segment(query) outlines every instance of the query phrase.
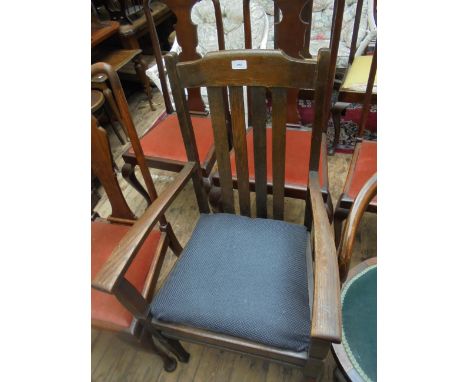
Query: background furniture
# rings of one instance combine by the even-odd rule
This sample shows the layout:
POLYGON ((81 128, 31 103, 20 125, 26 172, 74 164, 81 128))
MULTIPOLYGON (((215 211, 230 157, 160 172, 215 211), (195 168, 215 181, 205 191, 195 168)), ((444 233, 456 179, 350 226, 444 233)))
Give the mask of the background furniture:
POLYGON ((366 183, 357 196, 348 218, 338 253, 340 268, 340 278, 343 284, 342 295, 343 323, 343 340, 341 344, 333 344, 333 353, 338 366, 342 373, 346 376, 346 380, 357 382, 372 380, 377 381, 377 261, 376 257, 363 261, 349 271, 353 246, 359 224, 367 206, 375 196, 377 191, 377 176, 375 173, 366 183))
MULTIPOLYGON (((341 236, 342 222, 348 215, 350 209, 358 193, 366 182, 377 170, 377 142, 362 139, 371 103, 374 97, 373 88, 374 80, 377 67, 377 50, 375 50, 372 60, 370 70, 369 79, 365 93, 362 97, 363 101, 363 105, 358 136, 343 192, 340 196, 337 202, 334 214, 334 218, 335 240, 338 246, 341 236)), ((368 211, 373 212, 377 212, 377 200, 376 198, 369 203, 368 211)))
MULTIPOLYGON (((123 196, 113 169, 113 163, 108 140, 104 130, 97 127, 96 119, 92 119, 92 170, 106 189, 112 208, 112 213, 107 222, 96 220, 92 223, 93 257, 93 276, 102 270, 102 265, 109 262, 109 256, 114 248, 117 248, 120 240, 126 241, 133 229, 128 226, 140 227, 145 216, 163 203, 167 202, 167 198, 175 189, 179 189, 197 169, 194 164, 188 165, 184 171, 159 199, 144 159, 138 138, 118 76, 111 66, 105 63, 97 63, 92 66, 91 75, 105 74, 109 80, 133 147, 136 153, 139 166, 146 186, 146 191, 138 182, 131 166, 125 165, 122 169, 122 176, 134 184, 139 184, 138 190, 150 204, 146 213, 136 222, 133 214, 123 196)), ((129 307, 127 303, 128 296, 137 293, 140 299, 133 302, 138 307, 144 300, 151 298, 155 285, 167 248, 170 247, 176 255, 180 254, 182 248, 163 212, 159 210, 158 217, 140 239, 140 245, 134 248, 131 258, 135 260, 134 265, 123 269, 116 292, 112 296, 93 290, 93 326, 129 334, 162 357, 166 371, 174 370, 176 363, 158 343, 154 343, 145 326, 147 317, 132 314, 134 306, 129 307), (159 222, 159 230, 153 230, 154 225, 159 222), (120 304, 125 305, 126 311, 120 304)))
MULTIPOLYGON (((160 46, 154 22, 150 16, 148 0, 143 3, 148 24, 154 56, 159 73, 163 73, 160 78, 166 109, 170 114, 157 121, 141 138, 141 143, 146 161, 150 167, 172 171, 180 171, 185 165, 189 159, 185 148, 193 143, 190 142, 191 137, 185 134, 185 130, 181 130, 177 116, 173 111, 167 84, 160 46)), ((195 101, 190 104, 196 111, 192 118, 196 144, 196 161, 200 163, 204 179, 205 187, 209 190, 210 180, 208 179, 215 162, 214 142, 210 118, 206 116, 206 110, 198 89, 191 89, 188 99, 195 101), (196 94, 195 98, 190 98, 191 94, 196 94)), ((189 19, 183 17, 184 13, 190 14, 190 9, 194 2, 185 2, 178 0, 172 0, 167 2, 178 17, 177 27, 185 48, 183 57, 200 57, 193 54, 196 46, 196 35, 192 35, 193 25, 189 19)), ((131 148, 122 155, 125 162, 133 166, 137 165, 134 150, 131 148)), ((224 50, 224 41, 220 33, 219 47, 224 50)), ((221 15, 217 13, 216 17, 220 20, 221 15)))
MULTIPOLYGON (((94 6, 92 4, 92 34, 91 38, 92 56, 92 62, 107 62, 117 71, 121 70, 124 66, 131 62, 134 63, 135 70, 138 77, 148 98, 151 110, 155 110, 152 101, 152 92, 149 80, 145 74, 147 67, 141 57, 142 49, 116 49, 112 47, 105 47, 102 43, 116 34, 120 25, 117 21, 101 21, 98 16, 94 6)), ((95 88, 102 90, 111 108, 115 113, 115 101, 111 99, 112 95, 108 88, 105 75, 100 75, 92 79, 95 88)))
MULTIPOLYGON (((364 53, 356 48, 359 34, 361 30, 360 25, 362 22, 362 18, 357 16, 362 15, 363 5, 367 0, 357 0, 356 9, 356 16, 353 28, 351 43, 348 60, 348 67, 345 71, 341 85, 339 89, 337 99, 331 110, 335 133, 333 145, 330 149, 330 155, 334 154, 339 141, 341 126, 341 117, 345 112, 350 103, 364 103, 364 99, 367 86, 365 85, 369 83, 375 84, 376 66, 375 71, 371 73, 372 58, 368 56, 358 56, 358 53, 364 53)), ((375 28, 368 37, 376 40, 377 31, 376 30, 374 10, 377 8, 373 6, 368 10, 374 17, 372 18, 374 27, 375 28)), ((370 103, 377 104, 377 89, 372 89, 370 103)), ((375 44, 373 55, 376 61, 377 48, 375 44)), ((374 0, 369 0, 369 4, 374 4, 374 0)), ((359 131, 359 136, 362 136, 363 131, 359 131)), ((369 113, 363 109, 363 113, 369 113)))
MULTIPOLYGON (((324 110, 330 56, 328 51, 319 52, 318 64, 294 60, 279 52, 251 50, 210 53, 198 61, 178 64, 176 55, 168 55, 166 61, 181 126, 194 138, 188 104, 183 89, 187 87, 208 86, 218 165, 221 173, 222 197, 223 208, 228 214, 202 215, 184 252, 151 305, 128 302, 135 314, 146 317, 151 311, 152 322, 147 327, 154 334, 166 339, 179 359, 188 360, 188 355, 174 339, 178 338, 246 353, 304 368, 305 374, 313 378, 318 377, 332 341, 340 342, 340 316, 338 267, 332 233, 320 190, 318 178, 318 158, 312 161, 309 184, 309 201, 305 219, 309 227, 313 212, 314 228, 313 239, 306 232, 306 227, 296 226, 282 221, 284 209, 284 179, 287 87, 305 87, 314 89, 318 110, 324 110), (273 219, 251 220, 251 216, 242 85, 252 86, 255 110, 252 114, 256 135, 255 160, 256 174, 263 178, 256 181, 256 202, 257 216, 266 217, 266 164, 265 87, 271 88, 273 95, 273 177, 273 219), (241 295, 229 303, 229 310, 210 299, 210 294, 215 292, 227 299, 239 290, 246 293, 239 279, 246 271, 260 273, 265 277, 258 287, 275 289, 268 298, 276 299, 258 309, 255 296, 241 295), (227 130, 222 88, 229 85, 236 164, 239 174, 239 205, 242 217, 235 216, 227 130), (257 258, 256 268, 252 268, 252 264, 237 260, 233 268, 228 260, 246 259, 240 255, 248 247, 258 254, 283 247, 289 252, 299 244, 294 256, 277 256, 281 250, 273 256, 279 266, 273 267, 282 277, 273 277, 266 257, 257 258), (284 320, 300 324, 301 339, 287 341, 291 332, 276 336, 277 332, 265 333, 266 325, 270 323, 277 329, 284 320), (282 295, 273 286, 283 290, 300 279, 293 299, 282 295), (259 335, 266 334, 264 341, 252 339, 255 335, 239 333, 238 326, 252 330, 259 335), (309 240, 313 240, 314 268, 307 276, 306 263, 312 264, 312 255, 307 249, 309 240), (212 267, 217 268, 217 274, 230 273, 230 278, 222 277, 214 288, 212 267), (310 312, 307 283, 313 283, 314 287, 312 316, 310 312), (232 70, 231 62, 245 59, 247 70, 232 70), (251 312, 253 307, 260 317, 268 316, 268 320, 260 320, 262 325, 244 311, 251 312), (297 310, 284 310, 281 317, 272 311, 285 304, 297 310), (197 326, 189 324, 190 320, 203 321, 205 316, 205 325, 197 326), (272 240, 280 241, 285 247, 265 244, 272 240), (251 302, 250 308, 235 305, 246 300, 251 302), (223 294, 234 282, 239 288, 223 294), (245 321, 232 322, 233 313, 245 321), (198 310, 193 310, 191 303, 198 301, 198 310), (266 69, 262 64, 266 59, 270 64, 266 69), (297 279, 289 272, 300 272, 297 279), (177 321, 173 319, 178 311, 181 315, 177 321), (300 306, 288 303, 301 300, 300 306), (285 230, 291 234, 280 235, 285 230), (186 296, 180 294, 182 288, 186 296)), ((94 286, 104 291, 117 291, 123 268, 129 264, 133 250, 167 205, 162 205, 146 218, 148 223, 132 230, 133 240, 126 241, 111 257, 93 281, 94 286)), ((319 156, 322 136, 320 129, 313 139, 314 153, 319 156)), ((317 129, 325 125, 324 113, 318 112, 315 118, 317 129)), ((207 200, 198 199, 201 212, 208 212, 207 200)), ((195 146, 186 152, 189 160, 195 162, 195 146)), ((244 281, 256 279, 247 275, 244 281)))
POLYGON ((91 110, 92 114, 97 113, 104 105, 104 109, 112 129, 118 138, 121 144, 125 144, 125 141, 118 130, 118 129, 114 124, 112 118, 113 111, 109 112, 105 103, 105 99, 104 95, 101 91, 95 90, 91 90, 91 110))

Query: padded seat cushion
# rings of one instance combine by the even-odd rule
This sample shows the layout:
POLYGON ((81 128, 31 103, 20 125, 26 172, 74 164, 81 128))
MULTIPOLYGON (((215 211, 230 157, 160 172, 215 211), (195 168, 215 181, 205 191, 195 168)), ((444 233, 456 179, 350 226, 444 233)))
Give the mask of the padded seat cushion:
POLYGON ((377 265, 367 268, 347 282, 342 291, 342 314, 343 335, 342 342, 345 350, 351 362, 364 381, 377 381, 377 265))
MULTIPOLYGON (((91 277, 94 278, 119 242, 131 227, 129 226, 114 224, 109 224, 105 222, 95 221, 91 225, 91 277)), ((129 327, 133 318, 132 314, 117 300, 115 296, 102 292, 92 288, 91 295, 92 320, 103 325, 114 327, 116 329, 125 329, 129 327)), ((160 231, 152 231, 146 240, 126 273, 126 278, 142 293, 160 236, 160 231)))
MULTIPOLYGON (((143 152, 145 156, 163 158, 180 161, 181 162, 187 162, 187 156, 177 116, 175 113, 168 116, 162 121, 156 123, 140 140, 143 152)), ((200 161, 203 164, 206 160, 210 149, 214 144, 213 131, 211 125, 211 119, 206 117, 200 117, 192 116, 191 118, 200 161)), ((133 149, 130 149, 130 153, 134 154, 133 149)))
MULTIPOLYGON (((286 129, 286 136, 285 184, 307 187, 309 172, 309 162, 312 133, 309 131, 305 131, 286 129)), ((253 134, 253 128, 247 132, 246 138, 247 142, 249 178, 254 182, 255 178, 254 149, 253 134)), ((266 128, 267 150, 267 182, 272 183, 273 174, 272 169, 272 127, 266 128)), ((232 175, 237 176, 234 150, 231 153, 231 163, 232 175)), ((323 185, 322 163, 323 157, 323 152, 321 152, 319 167, 319 172, 320 184, 323 185)))
MULTIPOLYGON (((354 153, 357 157, 354 170, 350 176, 349 183, 347 187, 346 195, 354 199, 367 181, 377 172, 377 141, 369 141, 363 140, 358 148, 354 153)), ((378 197, 374 197, 373 203, 376 203, 378 197)))
POLYGON ((303 352, 308 346, 311 324, 307 281, 306 251, 307 237, 306 227, 275 220, 250 218, 229 214, 206 215, 202 214, 188 243, 175 266, 151 304, 151 310, 154 318, 160 321, 181 324, 249 340, 279 348, 303 352))

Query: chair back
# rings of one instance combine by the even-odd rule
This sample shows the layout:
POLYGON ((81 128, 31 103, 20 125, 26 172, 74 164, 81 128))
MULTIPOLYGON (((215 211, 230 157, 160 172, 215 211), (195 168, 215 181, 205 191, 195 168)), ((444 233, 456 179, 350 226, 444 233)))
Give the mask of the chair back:
POLYGON ((91 166, 93 172, 101 184, 104 188, 111 206, 111 213, 110 218, 133 220, 136 218, 125 199, 119 184, 115 171, 115 167, 108 138, 107 133, 103 128, 99 126, 95 117, 91 115, 91 166))
POLYGON ((315 115, 314 130, 311 146, 310 169, 318 172, 322 134, 328 116, 324 112, 326 88, 329 80, 330 51, 323 48, 319 53, 317 62, 291 58, 280 51, 266 50, 235 50, 208 53, 204 58, 195 61, 177 63, 177 55, 173 53, 166 55, 166 63, 180 125, 183 133, 191 138, 187 150, 190 161, 197 161, 194 133, 184 92, 186 88, 207 86, 215 144, 215 150, 220 178, 222 207, 225 212, 234 213, 233 181, 232 177, 225 110, 223 100, 223 88, 228 87, 234 150, 240 211, 242 215, 251 216, 249 180, 245 118, 243 95, 243 85, 250 89, 252 96, 252 122, 254 138, 254 160, 257 217, 266 217, 267 206, 266 109, 266 88, 272 93, 272 152, 273 190, 273 219, 283 219, 284 211, 286 118, 287 91, 291 88, 313 89, 317 111, 315 115))
POLYGON ((358 228, 363 215, 367 208, 367 207, 377 193, 377 173, 375 173, 365 184, 357 196, 354 202, 344 228, 338 251, 338 257, 340 277, 341 282, 345 281, 347 277, 351 260, 353 248, 358 228))

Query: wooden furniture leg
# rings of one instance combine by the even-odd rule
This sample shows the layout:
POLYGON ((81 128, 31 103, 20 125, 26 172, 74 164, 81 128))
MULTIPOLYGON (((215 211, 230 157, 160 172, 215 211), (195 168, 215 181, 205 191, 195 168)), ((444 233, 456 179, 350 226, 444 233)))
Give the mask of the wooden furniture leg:
POLYGON ((334 127, 334 141, 332 147, 329 148, 328 155, 334 155, 337 146, 339 142, 341 127, 341 116, 344 115, 346 108, 351 104, 342 102, 336 102, 331 109, 332 119, 334 127))
POLYGON ((177 362, 175 359, 168 355, 166 351, 160 345, 155 342, 150 334, 145 331, 141 338, 141 342, 143 346, 149 349, 154 352, 159 356, 160 356, 163 361, 164 365, 164 370, 167 372, 171 372, 175 370, 177 366, 177 362))
POLYGON ((145 92, 146 92, 151 110, 154 111, 156 110, 153 104, 152 99, 152 89, 150 83, 149 78, 147 77, 145 72, 147 68, 146 64, 142 61, 140 54, 139 56, 135 57, 134 62, 135 70, 143 86, 145 92))

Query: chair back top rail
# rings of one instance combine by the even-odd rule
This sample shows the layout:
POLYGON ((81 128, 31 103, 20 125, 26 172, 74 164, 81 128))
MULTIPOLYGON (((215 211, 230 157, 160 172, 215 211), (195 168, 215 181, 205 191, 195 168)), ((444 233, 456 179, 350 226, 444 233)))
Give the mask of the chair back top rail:
MULTIPOLYGON (((249 177, 243 92, 242 87, 247 86, 254 96, 251 104, 254 130, 254 158, 250 158, 254 163, 255 168, 257 213, 257 217, 266 217, 266 107, 265 88, 270 88, 272 96, 272 140, 273 218, 283 219, 284 207, 285 165, 287 92, 289 88, 305 88, 314 89, 317 111, 314 122, 315 129, 312 140, 310 169, 317 172, 320 153, 322 133, 326 120, 324 112, 325 96, 329 79, 330 51, 322 48, 319 53, 317 62, 295 59, 278 50, 234 50, 209 53, 199 60, 177 63, 176 53, 167 54, 165 58, 180 124, 184 133, 193 137, 193 130, 186 100, 183 96, 183 88, 206 86, 208 90, 217 161, 221 187, 221 203, 225 212, 235 213, 232 175, 226 119, 226 112, 224 106, 223 89, 228 86, 231 111, 231 120, 240 210, 242 215, 251 216, 250 205, 249 177)), ((186 140, 188 146, 193 146, 193 140, 186 140)), ((192 147, 188 147, 187 152, 195 151, 192 147)))
POLYGON ((349 215, 347 219, 338 250, 338 258, 340 277, 342 283, 346 280, 348 273, 354 244, 358 227, 367 207, 377 193, 377 173, 375 173, 365 184, 357 196, 354 202, 349 215))

